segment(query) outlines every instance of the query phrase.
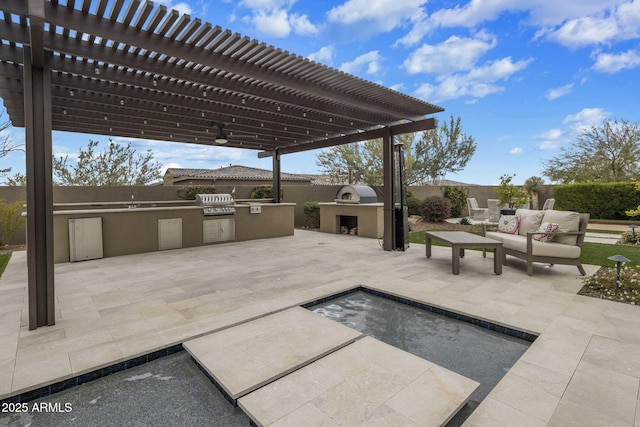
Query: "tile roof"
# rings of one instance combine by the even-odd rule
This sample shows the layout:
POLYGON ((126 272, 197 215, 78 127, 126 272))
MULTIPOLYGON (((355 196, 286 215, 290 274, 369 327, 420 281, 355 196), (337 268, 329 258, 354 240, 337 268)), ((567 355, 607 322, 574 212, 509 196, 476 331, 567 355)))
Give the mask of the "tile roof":
MULTIPOLYGON (((269 170, 238 165, 229 165, 231 166, 222 167, 215 169, 175 168, 168 168, 164 176, 171 178, 177 181, 182 181, 188 179, 223 179, 266 180, 273 180, 273 172, 269 170)), ((319 176, 310 174, 294 174, 281 172, 281 179, 289 181, 315 181, 319 176)))

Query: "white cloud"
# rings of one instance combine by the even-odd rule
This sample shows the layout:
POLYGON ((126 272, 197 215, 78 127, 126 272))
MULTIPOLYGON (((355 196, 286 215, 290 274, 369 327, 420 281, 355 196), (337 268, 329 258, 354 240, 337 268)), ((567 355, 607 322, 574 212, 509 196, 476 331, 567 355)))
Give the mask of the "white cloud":
POLYGON ((402 92, 404 89, 404 85, 403 83, 399 83, 394 85, 389 86, 389 89, 396 90, 394 91, 402 92))
POLYGON ((416 44, 427 34, 438 28, 460 27, 465 28, 476 28, 485 22, 493 21, 507 13, 517 13, 526 17, 519 21, 523 24, 541 28, 535 38, 546 37, 562 45, 575 47, 601 43, 611 40, 625 40, 637 37, 640 30, 640 0, 604 0, 558 1, 522 0, 471 0, 463 6, 457 5, 453 8, 437 10, 431 14, 417 13, 413 15, 411 30, 396 43, 408 46, 416 44))
POLYGON ((437 79, 437 85, 426 83, 420 86, 416 92, 417 96, 431 102, 438 102, 443 100, 454 99, 462 97, 482 98, 491 94, 504 91, 504 87, 498 84, 499 81, 507 80, 512 75, 524 69, 533 61, 530 59, 514 62, 508 57, 489 62, 482 66, 476 68, 465 74, 445 75, 437 79))
POLYGON ((615 37, 619 30, 614 19, 596 19, 589 17, 585 17, 569 21, 556 30, 547 34, 547 38, 556 42, 564 46, 576 48, 603 43, 615 37))
POLYGON ((562 123, 568 126, 566 129, 551 129, 535 137, 535 139, 539 140, 538 147, 541 150, 554 150, 575 139, 576 135, 593 126, 599 125, 612 113, 604 111, 602 108, 585 108, 575 114, 567 115, 562 123))
POLYGON ((289 18, 287 12, 284 10, 279 9, 279 10, 268 11, 260 10, 255 11, 254 15, 251 19, 257 30, 264 34, 274 37, 285 37, 289 35, 291 31, 291 26, 289 23, 289 18))
POLYGON ((576 134, 593 126, 600 125, 605 119, 609 117, 612 113, 604 111, 602 108, 585 108, 575 114, 566 116, 562 123, 568 124, 576 134))
POLYGON ((141 139, 116 137, 114 141, 121 144, 125 144, 131 142, 133 148, 139 151, 141 150, 152 149, 154 159, 158 161, 162 164, 174 163, 176 159, 180 159, 181 164, 186 165, 183 167, 209 167, 220 163, 237 162, 246 159, 249 155, 249 151, 241 149, 211 145, 178 143, 141 139))
POLYGON ((314 61, 325 64, 330 65, 332 64, 334 52, 334 46, 332 45, 322 47, 318 52, 312 53, 308 55, 308 59, 314 61))
POLYGON ((408 46, 418 43, 426 34, 440 27, 455 27, 472 28, 476 27, 483 22, 495 19, 502 13, 514 9, 522 9, 522 6, 514 6, 514 2, 509 0, 472 0, 463 7, 457 5, 451 9, 440 9, 429 15, 422 10, 421 13, 414 14, 412 21, 413 26, 409 33, 395 43, 408 46))
POLYGON ((334 7, 327 13, 328 21, 345 25, 351 25, 364 22, 377 27, 380 31, 384 32, 389 31, 401 24, 404 20, 408 20, 417 13, 420 13, 422 6, 427 2, 424 0, 349 0, 338 6, 334 7))
POLYGON ((263 10, 289 8, 295 3, 295 0, 242 0, 240 3, 241 5, 250 9, 259 9, 263 10))
POLYGON ((496 38, 492 35, 483 32, 478 34, 475 38, 466 38, 453 36, 441 43, 436 45, 423 44, 420 48, 414 51, 405 61, 403 65, 406 70, 411 74, 422 73, 446 74, 462 70, 468 70, 474 67, 479 58, 487 52, 495 47, 497 43, 496 38))
POLYGON ((559 28, 548 31, 546 37, 564 46, 575 48, 586 46, 603 44, 618 41, 634 39, 640 36, 640 0, 631 0, 633 1, 616 2, 616 4, 603 4, 599 10, 590 13, 586 11, 580 16, 566 21, 559 28))
POLYGON ((509 150, 509 154, 514 155, 520 155, 524 153, 524 150, 520 147, 515 147, 509 150))
POLYGON ((307 15, 298 15, 294 14, 290 16, 290 23, 293 28, 295 33, 301 35, 313 35, 318 33, 318 28, 310 22, 307 15))
POLYGON ((366 74, 377 74, 380 69, 380 62, 383 60, 378 51, 371 51, 359 56, 352 61, 346 62, 340 66, 340 70, 349 73, 356 73, 366 67, 366 74))
POLYGON ((574 85, 573 83, 569 83, 571 84, 564 85, 556 88, 550 89, 546 92, 546 98, 549 100, 554 100, 566 95, 567 95, 572 92, 571 91, 574 85))
POLYGON ((160 168, 160 173, 163 177, 167 170, 167 169, 172 168, 182 168, 182 167, 179 163, 171 162, 164 165, 160 168))
POLYGON ((295 0, 243 0, 240 5, 251 10, 251 15, 243 17, 243 21, 250 23, 261 33, 268 36, 283 38, 288 36, 293 32, 299 35, 313 35, 318 32, 318 28, 311 22, 306 14, 299 14, 291 13, 291 8, 295 5, 295 0))
POLYGON ((553 150, 557 149, 563 145, 568 139, 565 131, 558 129, 551 129, 535 137, 535 139, 539 140, 538 147, 541 150, 553 150))
POLYGON ((166 6, 169 9, 174 9, 181 14, 185 14, 192 15, 192 8, 185 2, 180 2, 176 3, 172 0, 156 0, 156 3, 166 6))
POLYGON ((599 53, 595 54, 595 62, 593 67, 596 71, 608 73, 615 73, 625 69, 633 69, 640 66, 640 55, 639 51, 630 50, 619 54, 599 53))

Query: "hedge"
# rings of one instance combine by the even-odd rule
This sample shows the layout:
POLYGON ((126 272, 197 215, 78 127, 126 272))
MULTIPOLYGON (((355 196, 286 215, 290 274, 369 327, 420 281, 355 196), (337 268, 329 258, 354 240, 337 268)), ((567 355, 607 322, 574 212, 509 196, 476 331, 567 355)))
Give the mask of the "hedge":
POLYGON ((592 219, 604 219, 621 220, 630 219, 624 212, 636 208, 640 203, 640 191, 636 190, 636 184, 632 182, 617 182, 615 183, 590 183, 570 184, 557 186, 552 189, 553 198, 555 198, 555 209, 589 213, 592 219))

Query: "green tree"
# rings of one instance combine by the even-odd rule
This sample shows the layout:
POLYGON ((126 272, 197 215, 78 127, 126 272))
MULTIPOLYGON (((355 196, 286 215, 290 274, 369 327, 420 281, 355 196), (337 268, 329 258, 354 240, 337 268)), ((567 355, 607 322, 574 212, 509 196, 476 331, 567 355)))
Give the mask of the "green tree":
POLYGON ((543 172, 552 182, 561 183, 573 183, 594 181, 599 182, 621 182, 636 179, 640 171, 640 128, 637 122, 632 124, 626 120, 614 120, 605 122, 598 126, 593 126, 578 135, 575 142, 569 147, 561 149, 560 154, 546 162, 543 172))
MULTIPOLYGON (((15 144, 11 139, 9 135, 7 135, 0 142, 0 159, 6 156, 12 152, 19 151, 24 151, 23 144, 15 144)), ((0 133, 11 127, 11 123, 8 119, 4 121, 0 122, 0 133)), ((4 176, 11 171, 11 168, 4 168, 0 170, 0 176, 4 176)), ((0 112, 0 117, 4 117, 5 111, 0 112)))
MULTIPOLYGON (((362 183, 372 186, 383 186, 383 143, 381 138, 362 142, 335 146, 321 152, 317 157, 316 163, 329 177, 332 183, 347 183, 350 171, 355 183, 362 183)), ((412 170, 415 159, 412 153, 412 149, 414 134, 404 134, 396 138, 396 142, 404 144, 405 164, 405 170, 407 185, 415 183, 412 170)))
POLYGON ((53 159, 53 171, 55 184, 69 186, 107 186, 130 185, 145 185, 160 179, 160 163, 154 162, 151 150, 147 150, 144 154, 137 153, 135 149, 131 148, 131 142, 124 146, 109 140, 109 147, 101 152, 95 151, 100 142, 90 140, 87 148, 81 147, 77 162, 73 164, 68 164, 68 156, 53 159))
POLYGON ((523 187, 529 195, 531 201, 532 209, 538 209, 539 199, 539 195, 544 189, 544 182, 542 178, 535 176, 533 176, 524 181, 523 187))
POLYGON ((461 118, 451 116, 449 122, 443 122, 439 128, 424 132, 416 145, 416 157, 419 163, 414 167, 421 171, 423 180, 429 180, 434 183, 441 179, 448 173, 455 173, 464 169, 476 150, 476 146, 473 137, 467 135, 462 131, 461 118))
MULTIPOLYGON (((424 132, 417 141, 416 134, 404 134, 396 137, 396 142, 404 144, 404 158, 406 185, 412 185, 424 184, 427 180, 435 181, 450 172, 457 172, 462 170, 475 152, 476 147, 473 139, 462 132, 460 116, 455 120, 452 116, 450 122, 445 122, 437 129, 424 132)), ((355 182, 375 186, 383 186, 383 144, 381 139, 358 143, 335 146, 321 152, 317 157, 316 163, 332 182, 337 183, 347 182, 350 170, 355 182)))
POLYGON ((20 173, 21 172, 17 172, 11 177, 7 177, 6 180, 5 184, 8 186, 26 186, 26 176, 20 173))

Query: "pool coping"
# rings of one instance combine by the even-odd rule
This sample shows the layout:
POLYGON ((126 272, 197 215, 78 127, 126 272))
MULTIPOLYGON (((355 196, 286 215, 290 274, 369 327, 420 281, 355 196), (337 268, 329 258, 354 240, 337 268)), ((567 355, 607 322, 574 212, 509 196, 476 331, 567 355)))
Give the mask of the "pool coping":
MULTIPOLYGON (((44 386, 17 394, 0 400, 0 404, 9 403, 23 403, 46 397, 101 378, 144 364, 162 357, 168 356, 185 350, 182 343, 174 345, 104 367, 44 386)), ((308 309, 315 305, 330 301, 357 292, 362 292, 420 309, 436 314, 468 323, 482 328, 530 342, 534 342, 538 335, 532 334, 484 320, 428 304, 415 300, 379 291, 363 285, 358 286, 310 301, 296 306, 308 309)), ((237 407, 237 399, 233 398, 206 370, 196 359, 191 356, 198 369, 203 372, 229 403, 233 406, 237 407)), ((251 322, 258 319, 253 318, 212 332, 213 333, 251 322)), ((278 313, 285 310, 276 310, 268 315, 278 313)))

